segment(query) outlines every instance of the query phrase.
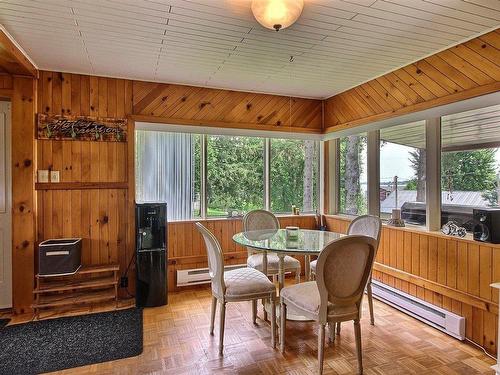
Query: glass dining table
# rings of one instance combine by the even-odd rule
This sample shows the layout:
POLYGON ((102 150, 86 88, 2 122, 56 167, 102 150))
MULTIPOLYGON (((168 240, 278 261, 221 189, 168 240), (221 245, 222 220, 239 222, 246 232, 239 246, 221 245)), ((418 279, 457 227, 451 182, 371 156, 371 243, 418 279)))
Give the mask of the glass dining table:
POLYGON ((346 235, 333 232, 315 230, 299 229, 295 236, 289 235, 286 229, 280 229, 276 230, 263 230, 242 232, 238 233, 233 236, 233 241, 241 245, 248 247, 255 251, 263 253, 263 273, 267 274, 267 253, 276 253, 279 260, 278 279, 280 292, 284 284, 284 259, 285 255, 303 255, 305 258, 305 270, 306 280, 310 280, 310 257, 319 254, 323 248, 331 242, 346 235))
MULTIPOLYGON (((267 253, 273 253, 277 254, 279 260, 278 267, 278 275, 279 293, 284 285, 285 270, 284 267, 284 257, 287 255, 300 255, 305 257, 305 277, 306 281, 310 281, 310 257, 319 255, 323 248, 331 242, 346 235, 344 234, 325 231, 302 229, 297 230, 294 236, 289 234, 286 229, 279 229, 277 230, 267 230, 249 231, 238 233, 233 236, 233 241, 241 245, 248 247, 257 252, 262 252, 263 258, 263 268, 262 272, 267 275, 267 253)), ((307 321, 308 319, 294 312, 290 307, 287 316, 287 320, 302 321, 307 321)), ((269 312, 270 305, 266 304, 265 308, 266 312, 269 312)))

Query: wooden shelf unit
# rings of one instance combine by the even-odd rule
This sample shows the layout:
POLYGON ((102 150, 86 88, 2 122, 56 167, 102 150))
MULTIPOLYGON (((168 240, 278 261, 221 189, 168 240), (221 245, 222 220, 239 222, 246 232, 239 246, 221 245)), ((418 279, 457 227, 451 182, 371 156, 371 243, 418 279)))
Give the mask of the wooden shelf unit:
POLYGON ((103 265, 82 266, 74 275, 54 276, 36 276, 36 286, 34 291, 35 301, 33 308, 36 316, 38 319, 41 310, 64 308, 69 310, 76 309, 81 305, 85 305, 113 301, 118 302, 119 264, 107 264, 103 265))

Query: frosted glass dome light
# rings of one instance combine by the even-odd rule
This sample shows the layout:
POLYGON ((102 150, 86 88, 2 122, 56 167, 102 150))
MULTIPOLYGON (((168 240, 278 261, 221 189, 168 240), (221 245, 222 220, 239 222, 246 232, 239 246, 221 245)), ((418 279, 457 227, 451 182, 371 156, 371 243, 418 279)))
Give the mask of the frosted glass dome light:
POLYGON ((259 23, 264 27, 278 31, 292 25, 300 16, 304 6, 304 0, 252 0, 251 8, 254 16, 259 23))

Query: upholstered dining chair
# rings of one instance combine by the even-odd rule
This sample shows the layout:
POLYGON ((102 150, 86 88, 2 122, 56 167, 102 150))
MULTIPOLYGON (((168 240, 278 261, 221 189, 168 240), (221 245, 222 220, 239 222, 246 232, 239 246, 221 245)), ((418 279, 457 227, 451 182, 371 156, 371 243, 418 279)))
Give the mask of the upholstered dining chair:
MULTIPOLYGON (((379 217, 368 215, 363 215, 354 219, 350 224, 347 231, 347 235, 365 235, 373 238, 377 241, 376 252, 377 253, 380 240, 380 236, 382 223, 379 217)), ((372 287, 371 282, 372 278, 370 274, 366 288, 368 299, 371 325, 374 325, 374 315, 373 306, 372 287)), ((316 264, 317 260, 313 260, 310 264, 311 273, 316 274, 316 264)), ((337 332, 340 333, 340 322, 337 326, 337 332)))
POLYGON ((288 307, 292 307, 295 313, 302 315, 318 322, 318 348, 319 374, 323 373, 323 356, 325 336, 325 327, 327 323, 330 331, 330 340, 334 341, 335 335, 331 332, 336 323, 353 320, 358 362, 358 370, 361 375, 363 371, 362 360, 360 321, 362 300, 366 284, 370 275, 375 257, 377 243, 375 239, 367 236, 354 235, 343 237, 328 244, 322 251, 317 259, 316 280, 285 287, 281 290, 280 339, 280 348, 283 353, 285 349, 286 316, 288 307))
POLYGON ((219 355, 223 355, 223 349, 226 303, 231 302, 252 301, 253 321, 256 324, 256 304, 259 299, 269 299, 271 306, 271 335, 272 347, 276 348, 276 287, 264 274, 257 270, 250 268, 241 268, 225 272, 224 267, 223 253, 220 244, 214 235, 205 227, 197 221, 196 225, 205 242, 208 258, 208 267, 211 280, 212 296, 210 330, 210 334, 213 335, 217 301, 220 306, 219 347, 219 355))
MULTIPOLYGON (((246 214, 243 219, 244 232, 263 230, 269 230, 272 236, 272 231, 277 231, 280 227, 279 221, 274 214, 266 210, 253 210, 246 214)), ((255 253, 250 247, 248 250, 247 266, 258 270, 264 273, 264 261, 267 257, 267 276, 271 276, 274 278, 278 275, 279 267, 279 259, 276 253, 271 253, 267 254, 263 253, 255 253)), ((284 258, 284 268, 285 272, 292 272, 295 274, 297 282, 300 282, 301 265, 300 261, 287 254, 284 258)))

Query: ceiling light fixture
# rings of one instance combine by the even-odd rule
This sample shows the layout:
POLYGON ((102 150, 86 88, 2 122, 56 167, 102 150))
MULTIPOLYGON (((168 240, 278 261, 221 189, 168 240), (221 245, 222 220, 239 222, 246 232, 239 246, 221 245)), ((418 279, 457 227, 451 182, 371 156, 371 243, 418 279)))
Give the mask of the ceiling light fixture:
POLYGON ((278 31, 292 25, 300 16, 304 6, 304 0, 252 0, 251 6, 252 12, 257 21, 264 27, 278 31))

